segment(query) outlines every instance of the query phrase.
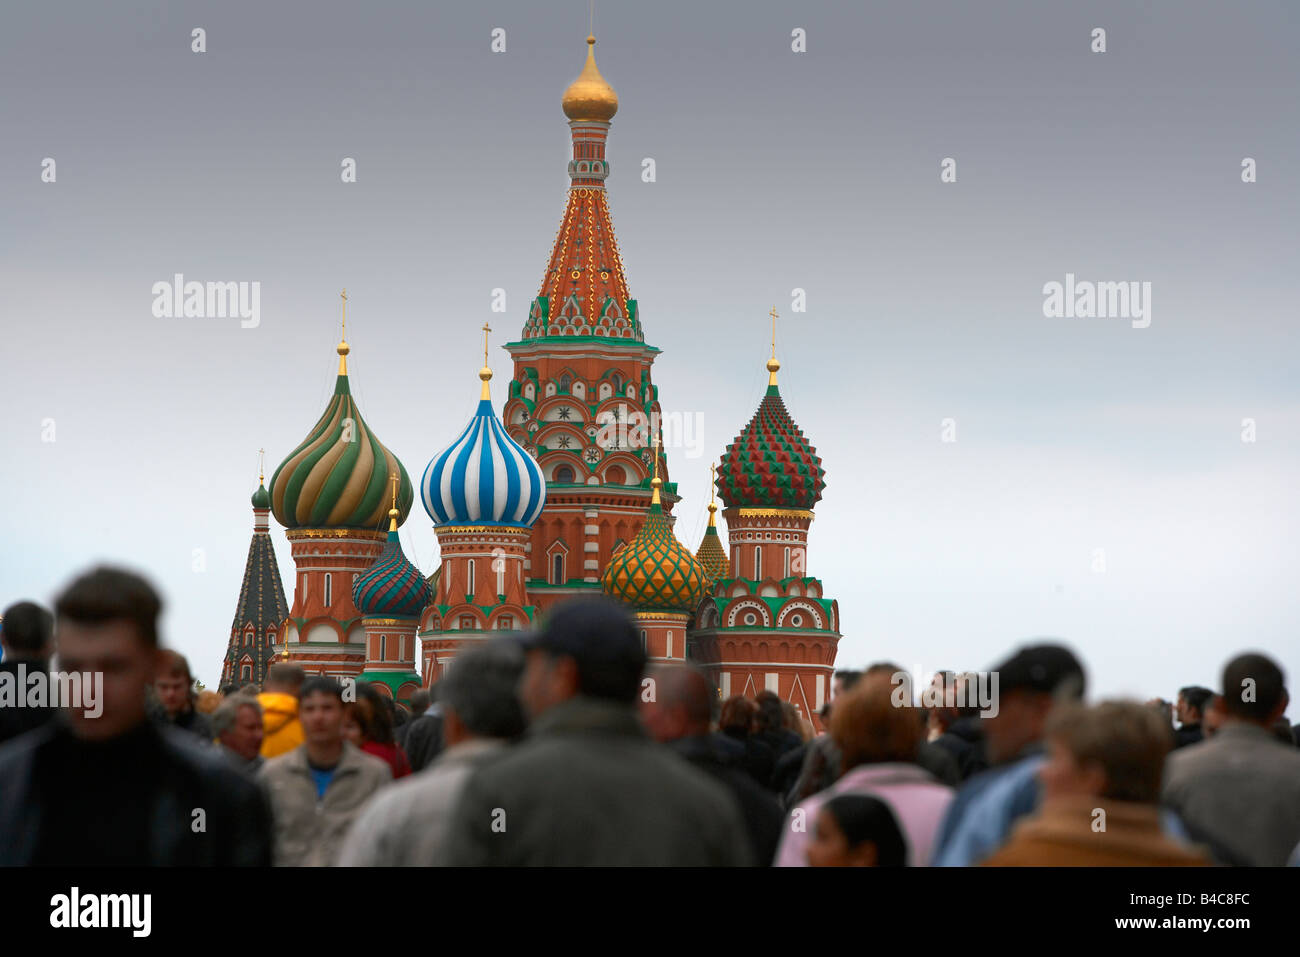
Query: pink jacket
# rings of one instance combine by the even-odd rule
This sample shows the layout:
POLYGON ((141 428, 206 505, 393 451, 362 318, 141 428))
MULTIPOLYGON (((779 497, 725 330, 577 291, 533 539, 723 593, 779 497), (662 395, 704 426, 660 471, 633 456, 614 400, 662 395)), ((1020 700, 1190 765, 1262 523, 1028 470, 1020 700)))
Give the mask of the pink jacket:
POLYGON ((930 859, 934 841, 954 792, 917 765, 904 763, 879 763, 858 766, 845 774, 829 788, 807 799, 795 807, 787 818, 775 862, 775 866, 807 866, 807 842, 822 805, 832 797, 847 793, 871 795, 885 801, 894 813, 908 845, 908 866, 926 865, 930 859))

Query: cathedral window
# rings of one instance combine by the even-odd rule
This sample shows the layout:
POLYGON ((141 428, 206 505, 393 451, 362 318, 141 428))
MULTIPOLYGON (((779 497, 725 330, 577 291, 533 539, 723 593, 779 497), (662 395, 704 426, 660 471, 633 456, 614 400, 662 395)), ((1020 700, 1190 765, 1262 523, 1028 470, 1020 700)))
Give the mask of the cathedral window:
MULTIPOLYGON (((563 465, 556 468, 554 475, 554 481, 557 483, 566 484, 573 483, 575 477, 574 470, 569 466, 563 465)), ((567 437, 561 437, 562 442, 567 441, 567 437)))
POLYGON ((466 586, 467 595, 471 596, 476 592, 475 581, 475 562, 471 559, 467 559, 467 588, 466 586))
POLYGON ((552 556, 552 573, 551 584, 556 585, 564 584, 565 580, 564 567, 564 555, 558 552, 552 556))
POLYGON ((327 607, 332 604, 332 576, 330 573, 326 573, 324 577, 324 602, 327 607))
POLYGON ((784 549, 784 568, 783 577, 789 578, 790 574, 790 562, 791 550, 787 545, 784 549))
POLYGON ((762 575, 762 551, 760 546, 754 546, 754 579, 761 579, 762 575))

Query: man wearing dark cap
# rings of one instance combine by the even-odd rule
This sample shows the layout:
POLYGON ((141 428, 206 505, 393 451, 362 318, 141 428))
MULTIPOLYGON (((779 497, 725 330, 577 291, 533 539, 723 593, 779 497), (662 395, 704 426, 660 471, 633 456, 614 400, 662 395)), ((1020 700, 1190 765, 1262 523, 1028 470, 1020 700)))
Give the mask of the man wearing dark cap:
POLYGON ((1236 656, 1224 668, 1219 709, 1221 723, 1216 733, 1205 741, 1174 751, 1167 760, 1161 801, 1179 815, 1192 839, 1206 844, 1222 864, 1282 867, 1300 842, 1300 752, 1275 738, 1271 727, 1286 710, 1288 699, 1283 671, 1271 658, 1257 652, 1236 656))
POLYGON ((1048 715, 1057 702, 1082 700, 1086 680, 1081 663, 1068 649, 1055 643, 1024 646, 990 673, 993 702, 987 717, 981 716, 989 769, 969 779, 952 802, 939 835, 933 863, 940 866, 968 866, 980 863, 1004 845, 1015 823, 1038 807, 1040 792, 1037 775, 1044 760, 1043 732, 1048 715))
MULTIPOLYGON (((51 651, 53 616, 49 611, 31 602, 21 602, 6 608, 0 628, 0 647, 3 651, 3 659, 0 663, 0 672, 7 672, 14 688, 24 691, 29 687, 26 677, 37 672, 48 672, 48 661, 51 651)), ((42 725, 55 714, 55 709, 47 704, 34 706, 16 701, 0 701, 0 743, 42 725)))
POLYGON ((524 742, 478 770, 468 782, 451 819, 445 860, 452 865, 739 865, 753 862, 737 803, 725 789, 649 738, 638 721, 637 704, 643 694, 654 694, 653 684, 642 689, 645 655, 631 617, 620 604, 601 598, 575 600, 555 606, 539 632, 524 639, 526 658, 519 696, 532 721, 524 742))

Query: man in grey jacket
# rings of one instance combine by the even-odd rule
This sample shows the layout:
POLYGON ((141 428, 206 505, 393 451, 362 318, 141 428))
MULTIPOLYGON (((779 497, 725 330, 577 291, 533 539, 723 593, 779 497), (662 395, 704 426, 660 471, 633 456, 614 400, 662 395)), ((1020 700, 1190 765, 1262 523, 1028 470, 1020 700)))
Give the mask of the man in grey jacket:
POLYGON ((415 866, 435 864, 441 860, 451 812, 472 772, 505 749, 524 732, 525 720, 515 691, 523 670, 523 652, 516 640, 502 638, 456 656, 445 679, 438 686, 445 749, 426 769, 387 788, 371 802, 348 834, 339 862, 342 866, 415 866))
POLYGON ((275 828, 275 864, 281 866, 318 866, 335 864, 345 835, 367 801, 392 778, 389 764, 360 750, 343 738, 343 707, 341 686, 334 679, 318 676, 304 680, 300 691, 299 712, 304 734, 304 744, 265 763, 259 775, 271 798, 275 828))
POLYGON ((456 808, 448 835, 447 862, 458 865, 746 865, 752 859, 739 807, 727 790, 645 735, 635 710, 639 696, 654 693, 653 685, 641 685, 646 656, 628 611, 608 599, 577 599, 556 606, 538 633, 525 638, 526 662, 519 695, 532 720, 526 740, 485 765, 470 779, 456 808))
POLYGON ((1300 840, 1300 752, 1278 740, 1269 729, 1285 711, 1288 701, 1282 670, 1269 658, 1260 654, 1242 654, 1225 665, 1220 709, 1222 725, 1212 737, 1169 754, 1161 799, 1178 814, 1192 839, 1205 843, 1223 864, 1282 867, 1300 840))

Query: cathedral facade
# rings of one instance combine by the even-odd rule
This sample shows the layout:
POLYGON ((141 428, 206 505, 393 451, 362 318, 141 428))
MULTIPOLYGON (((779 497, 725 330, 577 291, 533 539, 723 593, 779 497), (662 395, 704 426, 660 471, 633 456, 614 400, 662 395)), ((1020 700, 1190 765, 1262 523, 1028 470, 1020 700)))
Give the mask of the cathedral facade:
POLYGON ((619 99, 596 67, 593 37, 588 37, 587 63, 561 100, 572 140, 567 201, 543 276, 518 338, 504 345, 514 365, 499 417, 491 397, 486 328, 479 402, 467 425, 427 462, 418 495, 440 541, 441 565, 426 579, 402 554, 396 531, 409 515, 416 494, 405 470, 363 421, 347 386, 347 340, 340 342, 335 394, 318 423, 273 475, 268 503, 291 542, 296 572, 293 603, 280 630, 280 652, 313 672, 369 678, 403 699, 418 685, 432 686, 466 644, 529 628, 554 603, 581 595, 607 594, 624 603, 636 617, 649 659, 659 662, 693 661, 710 672, 722 696, 772 690, 812 721, 827 699, 839 632, 838 607, 808 570, 808 534, 826 481, 820 458, 788 412, 778 386, 774 334, 767 392, 752 418, 723 453, 714 478, 729 541, 723 546, 712 500, 708 529, 694 554, 676 538, 672 508, 678 499, 660 443, 660 401, 651 371, 659 350, 647 342, 638 303, 630 291, 610 212, 606 142, 619 99))

